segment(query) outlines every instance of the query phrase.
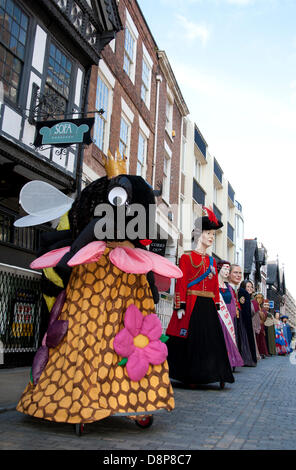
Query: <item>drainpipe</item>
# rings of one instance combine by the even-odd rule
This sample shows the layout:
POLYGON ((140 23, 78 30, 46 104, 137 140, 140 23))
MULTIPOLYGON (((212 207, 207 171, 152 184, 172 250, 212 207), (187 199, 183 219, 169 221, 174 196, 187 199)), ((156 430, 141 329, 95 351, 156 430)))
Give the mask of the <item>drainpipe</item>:
POLYGON ((155 122, 155 132, 154 149, 153 158, 152 171, 153 169, 152 176, 152 187, 155 188, 155 182, 156 162, 157 145, 158 133, 158 125, 159 105, 159 98, 160 84, 162 81, 162 76, 158 74, 159 75, 156 75, 157 86, 156 101, 155 122))

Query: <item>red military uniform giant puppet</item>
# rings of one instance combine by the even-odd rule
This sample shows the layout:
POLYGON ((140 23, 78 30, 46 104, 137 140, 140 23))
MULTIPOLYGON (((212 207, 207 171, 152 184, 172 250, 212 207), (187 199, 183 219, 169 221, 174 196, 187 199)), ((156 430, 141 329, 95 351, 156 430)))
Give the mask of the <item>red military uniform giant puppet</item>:
POLYGON ((167 334, 170 338, 167 343, 170 377, 185 383, 194 389, 197 384, 203 384, 219 382, 222 389, 225 382, 234 382, 223 333, 218 314, 220 304, 218 276, 216 261, 205 252, 212 244, 216 230, 223 226, 217 219, 212 211, 207 208, 203 208, 203 216, 198 218, 195 223, 194 239, 197 243, 196 249, 181 256, 179 266, 183 273, 183 277, 177 281, 175 292, 175 309, 167 329, 167 334))

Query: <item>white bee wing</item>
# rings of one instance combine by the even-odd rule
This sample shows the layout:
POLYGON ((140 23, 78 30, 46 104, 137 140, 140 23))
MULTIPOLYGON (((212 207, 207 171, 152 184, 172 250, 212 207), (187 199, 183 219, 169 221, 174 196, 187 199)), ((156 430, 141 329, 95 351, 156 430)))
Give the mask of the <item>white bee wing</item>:
POLYGON ((59 190, 53 186, 45 182, 37 180, 35 180, 25 184, 20 193, 19 201, 22 207, 29 215, 21 218, 14 222, 15 227, 23 227, 36 225, 56 219, 66 213, 71 207, 74 200, 65 195, 59 190))

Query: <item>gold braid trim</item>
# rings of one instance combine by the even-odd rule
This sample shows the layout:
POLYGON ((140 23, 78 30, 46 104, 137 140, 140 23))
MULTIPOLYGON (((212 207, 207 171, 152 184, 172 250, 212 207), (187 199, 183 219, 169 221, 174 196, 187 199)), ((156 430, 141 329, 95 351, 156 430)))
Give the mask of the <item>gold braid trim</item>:
POLYGON ((188 279, 190 281, 191 281, 197 277, 198 277, 200 273, 203 266, 205 265, 203 260, 201 261, 199 265, 195 265, 193 262, 191 255, 191 253, 190 252, 189 256, 191 263, 192 266, 198 270, 194 275, 193 277, 188 279))
POLYGON ((188 290, 187 291, 187 295, 191 295, 203 297, 210 298, 214 298, 215 296, 216 295, 212 292, 208 291, 188 290))

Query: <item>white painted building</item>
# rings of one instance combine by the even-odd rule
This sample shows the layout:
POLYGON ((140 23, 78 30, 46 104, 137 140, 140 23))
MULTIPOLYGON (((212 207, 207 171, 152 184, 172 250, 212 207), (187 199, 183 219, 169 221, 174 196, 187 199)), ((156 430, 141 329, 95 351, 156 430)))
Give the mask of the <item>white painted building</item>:
POLYGON ((213 209, 218 219, 223 222, 223 227, 216 232, 216 237, 211 251, 217 259, 227 260, 232 263, 238 263, 243 267, 244 222, 241 205, 235 200, 235 193, 216 158, 211 155, 206 140, 195 123, 186 117, 186 136, 183 141, 186 145, 182 153, 181 177, 184 181, 183 186, 183 192, 180 196, 180 230, 183 241, 183 247, 180 246, 180 254, 191 249, 191 233, 193 229, 195 219, 201 215, 201 206, 204 205, 213 209))

